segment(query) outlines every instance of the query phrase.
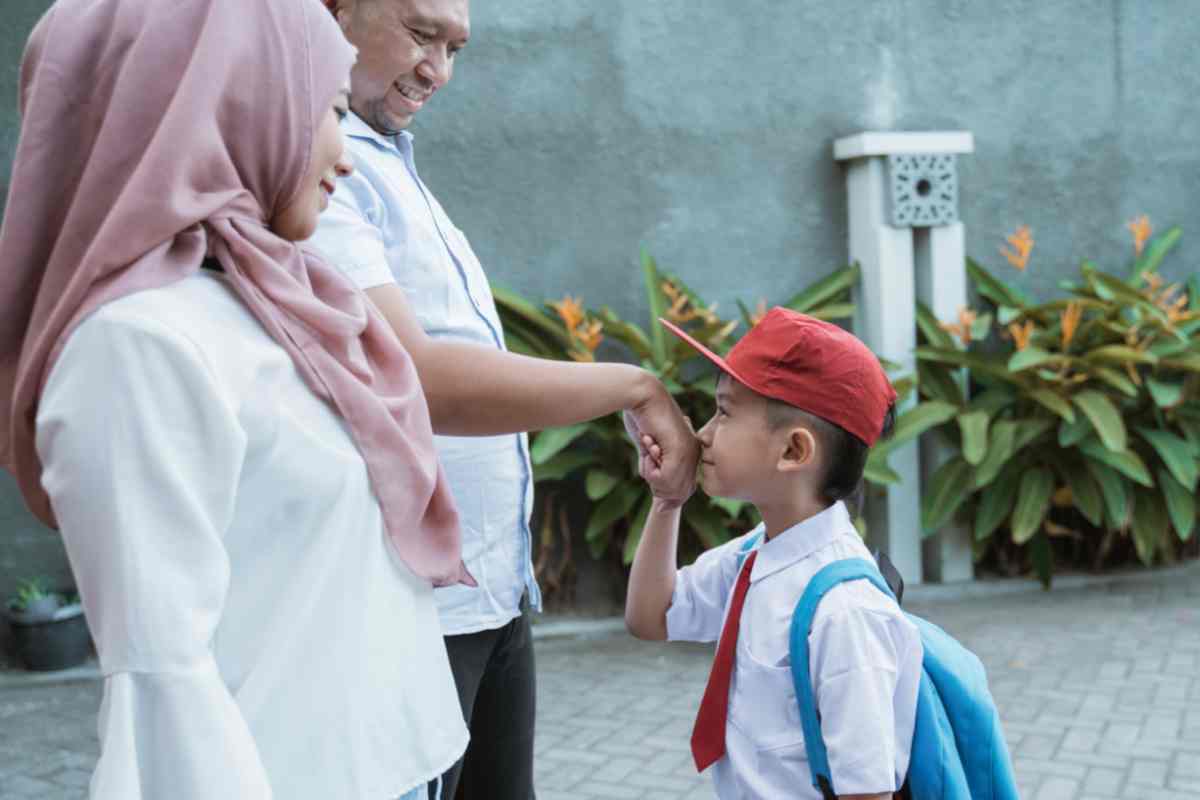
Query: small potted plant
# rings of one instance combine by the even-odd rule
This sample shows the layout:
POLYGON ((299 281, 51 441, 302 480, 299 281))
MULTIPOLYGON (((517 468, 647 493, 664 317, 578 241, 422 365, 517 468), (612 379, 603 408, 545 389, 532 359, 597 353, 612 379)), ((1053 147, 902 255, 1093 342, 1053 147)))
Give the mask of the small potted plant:
POLYGON ((33 578, 21 582, 6 604, 5 614, 11 630, 14 650, 19 660, 30 670, 41 671, 61 670, 78 665, 87 659, 91 647, 90 636, 79 598, 72 592, 60 592, 52 589, 46 578, 33 578))

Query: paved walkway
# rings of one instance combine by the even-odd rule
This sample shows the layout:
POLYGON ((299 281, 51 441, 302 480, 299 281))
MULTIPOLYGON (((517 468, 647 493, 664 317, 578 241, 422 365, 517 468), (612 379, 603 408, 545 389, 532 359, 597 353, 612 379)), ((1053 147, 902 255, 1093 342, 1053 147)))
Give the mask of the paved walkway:
MULTIPOLYGON (((1030 800, 1196 800, 1200 789, 1200 567, 1080 589, 1018 594, 989 592, 973 598, 941 590, 921 591, 907 604, 963 639, 986 663, 1015 757, 1023 798, 1030 800)), ((707 673, 711 651, 702 647, 644 644, 619 634, 539 640, 540 697, 537 760, 539 800, 648 799, 712 798, 706 779, 695 775, 686 746, 691 722, 707 673)), ((11 674, 0 674, 0 796, 6 800, 82 798, 96 751, 94 724, 99 692, 94 682, 37 687, 15 685, 11 674)))

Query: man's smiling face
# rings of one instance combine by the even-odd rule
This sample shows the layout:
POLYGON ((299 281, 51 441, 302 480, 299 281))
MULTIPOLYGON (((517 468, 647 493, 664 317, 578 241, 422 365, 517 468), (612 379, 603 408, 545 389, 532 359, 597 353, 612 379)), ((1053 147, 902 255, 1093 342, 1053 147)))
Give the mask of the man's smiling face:
POLYGON ((358 49, 358 59, 351 73, 351 108, 374 129, 387 135, 393 135, 407 128, 432 95, 452 78, 456 54, 466 45, 470 33, 469 0, 327 0, 348 40, 358 49))

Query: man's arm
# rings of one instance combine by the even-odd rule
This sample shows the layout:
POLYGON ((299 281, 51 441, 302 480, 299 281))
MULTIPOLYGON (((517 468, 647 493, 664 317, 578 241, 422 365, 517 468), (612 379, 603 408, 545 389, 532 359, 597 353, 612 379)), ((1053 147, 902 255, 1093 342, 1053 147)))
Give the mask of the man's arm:
POLYGON ((480 345, 433 339, 422 328, 401 287, 391 283, 367 289, 367 294, 379 309, 414 360, 429 405, 434 431, 442 435, 481 436, 537 430, 582 422, 622 410, 630 412, 633 426, 653 436, 659 463, 676 481, 666 481, 659 491, 669 498, 691 495, 686 470, 675 466, 695 463, 699 447, 684 416, 661 383, 644 369, 619 363, 587 364, 532 358, 480 345))

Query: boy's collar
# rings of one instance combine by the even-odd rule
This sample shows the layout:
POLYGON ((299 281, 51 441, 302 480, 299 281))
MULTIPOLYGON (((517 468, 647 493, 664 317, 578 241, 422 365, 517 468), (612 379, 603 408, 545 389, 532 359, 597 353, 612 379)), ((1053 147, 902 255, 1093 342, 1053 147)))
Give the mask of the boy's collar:
POLYGON ((757 547, 758 554, 752 567, 751 584, 756 582, 791 566, 822 548, 849 531, 855 530, 848 511, 843 503, 839 501, 822 512, 795 525, 757 547))

